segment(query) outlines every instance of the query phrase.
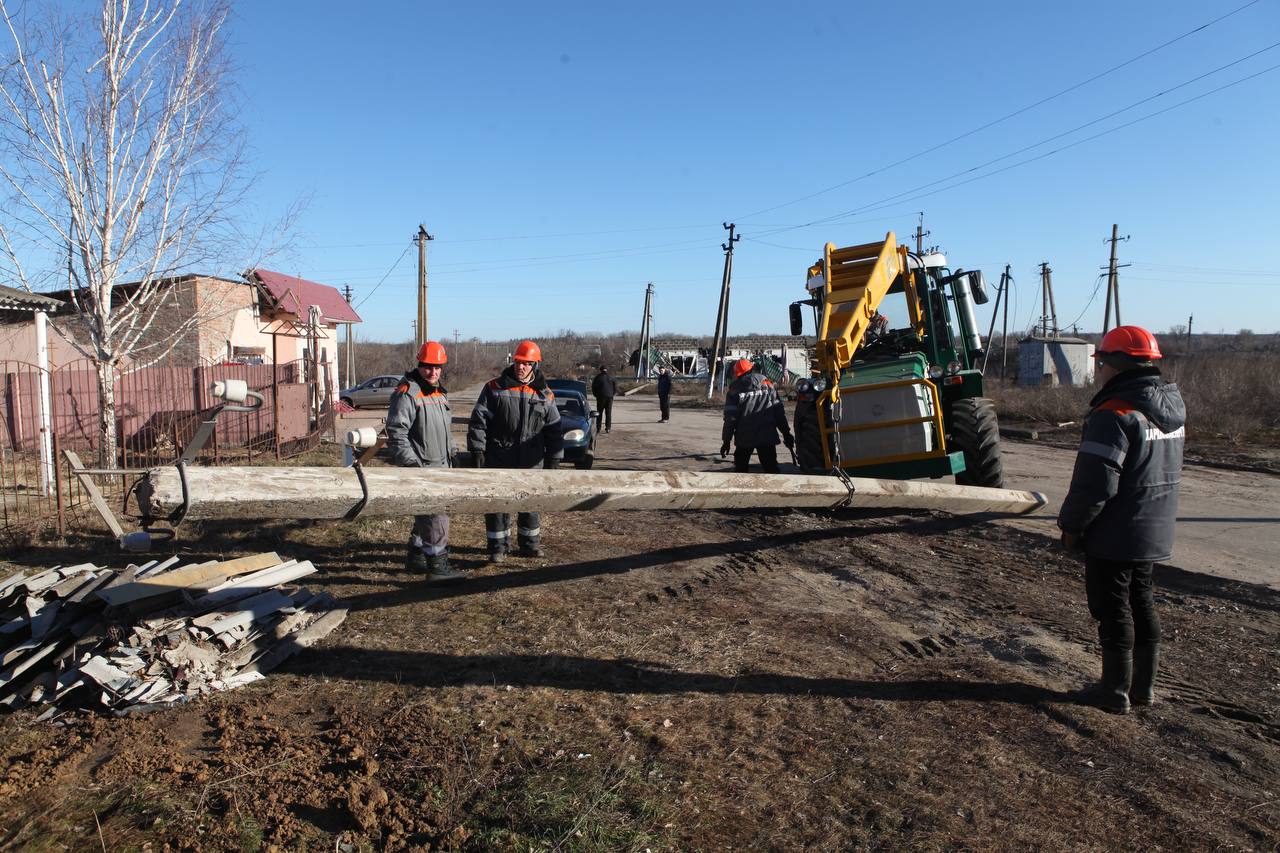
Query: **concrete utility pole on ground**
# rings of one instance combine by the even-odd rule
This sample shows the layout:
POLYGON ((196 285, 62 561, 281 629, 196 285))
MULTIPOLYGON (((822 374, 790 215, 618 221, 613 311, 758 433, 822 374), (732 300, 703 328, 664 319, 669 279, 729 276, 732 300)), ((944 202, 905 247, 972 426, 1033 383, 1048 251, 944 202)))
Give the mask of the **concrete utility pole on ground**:
POLYGON ((418 307, 417 322, 415 328, 415 348, 421 346, 428 338, 429 329, 428 318, 427 273, 427 250, 426 243, 435 238, 426 231, 424 224, 420 224, 417 234, 413 238, 418 247, 418 307))
POLYGON ((1103 336, 1111 329, 1111 315, 1113 300, 1115 308, 1115 325, 1122 325, 1118 287, 1118 269, 1129 264, 1117 265, 1117 242, 1129 239, 1129 235, 1118 237, 1118 224, 1113 224, 1112 237, 1106 241, 1111 244, 1108 274, 1107 296, 1104 314, 1103 336))
POLYGON ((646 289, 636 369, 636 379, 648 378, 651 367, 649 356, 651 345, 652 300, 654 293, 654 283, 648 282, 646 289))
POLYGON ((722 223, 723 228, 729 232, 728 242, 722 244, 722 249, 725 253, 725 259, 720 300, 709 368, 709 380, 706 398, 711 399, 715 389, 717 371, 721 368, 722 351, 725 347, 725 341, 727 337, 727 318, 731 280, 733 249, 733 244, 741 239, 740 235, 735 236, 735 223, 722 223))

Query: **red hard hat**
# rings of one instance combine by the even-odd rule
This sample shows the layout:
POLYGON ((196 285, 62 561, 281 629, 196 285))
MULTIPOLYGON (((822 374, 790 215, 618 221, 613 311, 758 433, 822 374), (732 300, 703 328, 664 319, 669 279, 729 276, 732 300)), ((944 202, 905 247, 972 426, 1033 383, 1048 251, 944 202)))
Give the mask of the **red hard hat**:
POLYGON ((1111 329, 1103 338, 1094 357, 1116 353, 1124 354, 1140 360, 1161 359, 1162 355, 1156 339, 1153 334, 1141 327, 1130 325, 1123 325, 1111 329))
POLYGON ((427 341, 420 348, 417 355, 417 360, 419 364, 443 365, 447 363, 447 355, 443 345, 436 341, 427 341))
POLYGON ((754 369, 754 365, 752 361, 744 358, 737 361, 734 366, 734 374, 735 378, 738 378, 754 369))
POLYGON ((529 340, 524 340, 515 349, 513 360, 532 362, 540 362, 542 359, 540 348, 537 344, 529 340))

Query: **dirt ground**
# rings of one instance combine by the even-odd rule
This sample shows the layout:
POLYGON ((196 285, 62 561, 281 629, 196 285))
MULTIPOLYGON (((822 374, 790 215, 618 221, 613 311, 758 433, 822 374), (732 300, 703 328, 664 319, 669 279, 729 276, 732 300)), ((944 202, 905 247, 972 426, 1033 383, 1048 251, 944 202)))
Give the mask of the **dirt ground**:
MULTIPOLYGON (((1085 609, 1080 564, 1039 533, 999 521, 920 513, 762 511, 545 515, 545 559, 485 563, 481 518, 454 518, 454 561, 474 576, 456 587, 429 588, 400 569, 409 521, 373 519, 334 525, 214 526, 184 530, 183 553, 226 557, 270 549, 320 566, 315 584, 343 597, 352 613, 340 629, 258 685, 171 711, 124 719, 72 715, 38 725, 24 712, 1 719, 0 845, 8 849, 467 849, 476 850, 957 849, 1277 849, 1280 823, 1280 590, 1165 566, 1156 578, 1166 649, 1157 705, 1121 718, 1078 703, 1073 693, 1096 673, 1096 635, 1085 609)), ((600 467, 724 469, 690 411, 676 409, 673 424, 657 425, 653 398, 619 404, 613 433, 600 439, 600 467)), ((11 555, 10 564, 42 566, 87 558, 99 544, 88 540, 11 555)))

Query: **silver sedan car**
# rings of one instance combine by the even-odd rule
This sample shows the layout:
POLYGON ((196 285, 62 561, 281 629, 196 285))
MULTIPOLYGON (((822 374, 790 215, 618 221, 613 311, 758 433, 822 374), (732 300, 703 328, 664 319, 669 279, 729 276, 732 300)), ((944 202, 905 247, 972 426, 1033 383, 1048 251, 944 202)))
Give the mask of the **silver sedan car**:
POLYGON ((375 407, 386 408, 395 389, 404 377, 400 375, 384 375, 372 378, 354 387, 341 391, 339 399, 355 408, 366 407, 375 407))

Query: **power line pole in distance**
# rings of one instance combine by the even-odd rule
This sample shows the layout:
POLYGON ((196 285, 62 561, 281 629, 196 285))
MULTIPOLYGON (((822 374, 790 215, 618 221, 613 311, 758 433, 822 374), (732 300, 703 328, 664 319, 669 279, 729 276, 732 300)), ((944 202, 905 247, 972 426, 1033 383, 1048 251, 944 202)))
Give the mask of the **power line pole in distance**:
POLYGON ((727 335, 727 314, 729 301, 734 243, 741 239, 740 235, 735 236, 735 223, 722 223, 723 228, 729 232, 728 241, 721 246, 725 256, 721 293, 709 368, 709 379, 707 393, 708 400, 712 397, 715 387, 717 370, 721 368, 721 354, 727 335))
POLYGON ((1118 224, 1113 224, 1111 239, 1103 241, 1111 243, 1108 271, 1108 279, 1107 294, 1104 312, 1103 336, 1111 329, 1111 315, 1113 300, 1115 307, 1115 322, 1117 326, 1121 325, 1118 285, 1118 269, 1126 265, 1117 265, 1117 242, 1130 240, 1130 235, 1118 237, 1118 224))
POLYGON ((923 238, 930 235, 932 232, 923 230, 923 223, 924 211, 918 213, 919 219, 915 235, 917 251, 917 255, 923 255, 923 238))
MULTIPOLYGON (((353 345, 353 324, 349 322, 346 326, 346 354, 345 363, 347 388, 355 385, 354 370, 355 363, 353 345)), ((344 285, 343 294, 345 299, 349 306, 352 304, 352 290, 350 285, 344 285)))
POLYGON ((420 224, 417 234, 413 238, 418 247, 418 305, 417 322, 415 326, 415 349, 420 346, 427 340, 429 328, 428 318, 427 281, 427 242, 435 238, 426 231, 425 225, 420 224))

